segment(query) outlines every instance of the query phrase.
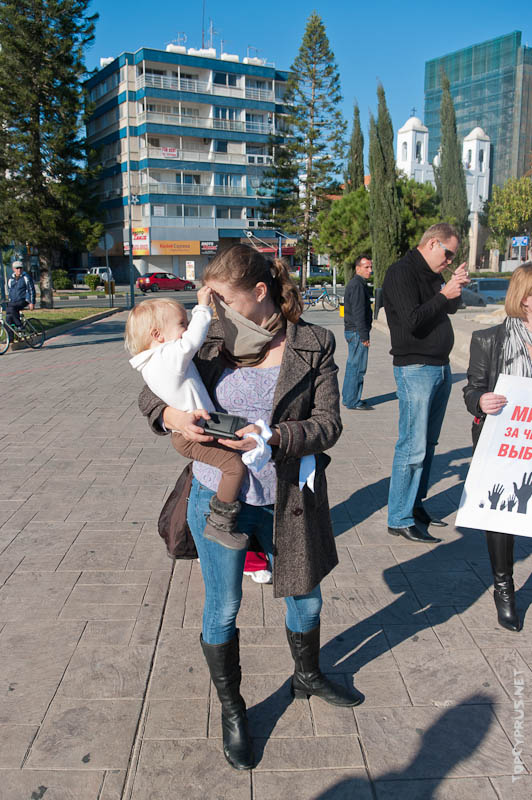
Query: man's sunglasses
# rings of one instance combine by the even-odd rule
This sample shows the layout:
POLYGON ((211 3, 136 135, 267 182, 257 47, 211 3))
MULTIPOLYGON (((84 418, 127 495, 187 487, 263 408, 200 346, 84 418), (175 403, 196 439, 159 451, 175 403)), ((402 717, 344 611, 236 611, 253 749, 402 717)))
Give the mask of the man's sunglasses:
POLYGON ((445 257, 449 262, 453 261, 456 255, 454 251, 447 249, 438 239, 437 242, 440 247, 440 248, 444 250, 445 257))

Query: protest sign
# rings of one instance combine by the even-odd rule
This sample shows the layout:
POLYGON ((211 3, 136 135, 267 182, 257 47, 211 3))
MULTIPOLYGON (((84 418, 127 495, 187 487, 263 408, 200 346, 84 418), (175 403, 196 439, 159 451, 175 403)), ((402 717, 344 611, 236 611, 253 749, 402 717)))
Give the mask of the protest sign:
POLYGON ((464 487, 456 522, 458 526, 508 533, 532 537, 532 379, 500 374, 494 392, 507 398, 507 405, 495 415, 487 415, 464 487))

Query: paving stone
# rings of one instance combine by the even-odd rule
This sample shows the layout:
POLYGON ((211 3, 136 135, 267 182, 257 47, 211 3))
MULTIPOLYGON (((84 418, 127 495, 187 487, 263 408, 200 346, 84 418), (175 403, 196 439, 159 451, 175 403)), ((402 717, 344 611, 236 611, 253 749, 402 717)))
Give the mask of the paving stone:
MULTIPOLYGON (((18 725, 12 724, 0 725, 0 770, 21 768, 26 754, 38 730, 37 726, 31 725, 18 725)), ((0 787, 0 797, 2 791, 0 787)))
POLYGON ((164 741, 147 740, 143 745, 132 791, 131 800, 145 800, 150 797, 157 798, 182 798, 188 800, 206 800, 206 798, 216 798, 220 800, 249 800, 251 792, 251 777, 249 772, 232 770, 225 760, 219 740, 196 740, 164 741))
POLYGON ((155 699, 160 698, 206 698, 209 693, 209 674, 207 666, 202 656, 199 640, 199 633, 195 631, 173 630, 162 634, 160 639, 151 680, 150 697, 155 699))
POLYGON ((126 698, 143 697, 145 691, 152 652, 151 647, 128 647, 116 645, 96 644, 85 643, 79 645, 65 673, 58 690, 57 697, 82 698, 126 698))
POLYGON ((0 790, 0 800, 35 800, 41 798, 50 798, 50 800, 102 800, 101 791, 105 773, 101 771, 87 772, 76 771, 38 770, 17 770, 7 769, 2 771, 0 790))
POLYGON ((532 795, 532 776, 528 775, 521 775, 517 780, 513 781, 512 778, 517 776, 505 776, 493 777, 489 780, 497 792, 497 797, 503 800, 529 800, 532 795))
POLYGON ((112 645, 129 645, 136 623, 132 620, 94 620, 87 622, 81 642, 85 645, 103 644, 112 645))
POLYGON ((426 707, 416 708, 366 709, 362 706, 354 710, 367 758, 370 772, 373 778, 383 778, 386 773, 401 774, 402 779, 433 779, 438 778, 484 776, 510 774, 512 764, 508 762, 509 743, 490 706, 473 704, 465 706, 456 705, 443 712, 439 709, 426 707))
MULTIPOLYGON (((470 778, 434 780, 404 780, 402 774, 396 780, 376 780, 375 785, 377 800, 419 800, 480 800, 498 800, 498 796, 488 778, 470 778)), ((511 795, 504 795, 505 800, 509 799, 511 795)))
POLYGON ((180 699, 166 698, 164 699, 153 699, 150 703, 147 716, 145 732, 143 736, 144 740, 155 739, 170 739, 174 740, 190 738, 197 739, 207 738, 209 703, 207 699, 180 699))
POLYGON ((357 767, 362 768, 364 764, 358 736, 354 735, 341 736, 293 738, 272 738, 268 740, 255 739, 255 749, 258 759, 256 771, 268 770, 266 771, 285 769, 293 770, 324 769, 337 769, 357 767))
POLYGON ((141 699, 93 699, 89 700, 62 698, 56 698, 52 703, 37 737, 31 749, 26 765, 27 769, 49 768, 63 770, 79 770, 126 769, 141 707, 141 699))
POLYGON ((373 796, 365 769, 350 769, 318 770, 312 770, 256 772, 253 778, 254 800, 271 800, 277 798, 289 797, 307 800, 355 800, 373 800, 373 796))
POLYGON ((100 796, 99 800, 122 800, 123 793, 122 795, 127 772, 124 770, 108 770, 105 774, 101 796, 100 796))

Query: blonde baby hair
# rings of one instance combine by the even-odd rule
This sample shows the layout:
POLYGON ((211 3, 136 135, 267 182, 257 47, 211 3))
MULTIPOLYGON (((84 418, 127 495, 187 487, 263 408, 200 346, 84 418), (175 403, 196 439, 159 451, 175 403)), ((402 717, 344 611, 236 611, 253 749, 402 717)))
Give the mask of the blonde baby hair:
POLYGON ((152 341, 152 331, 157 329, 162 330, 171 318, 172 314, 178 313, 186 318, 186 311, 183 305, 175 300, 168 298, 156 298, 142 301, 130 311, 127 319, 125 333, 125 348, 132 356, 149 348, 152 341))

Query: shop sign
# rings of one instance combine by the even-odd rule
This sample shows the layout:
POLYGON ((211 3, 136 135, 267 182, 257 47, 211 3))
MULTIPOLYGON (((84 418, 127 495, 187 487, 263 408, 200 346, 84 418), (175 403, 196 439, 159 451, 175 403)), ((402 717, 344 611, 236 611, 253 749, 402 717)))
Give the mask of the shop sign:
POLYGON ((200 241, 154 240, 153 240, 152 239, 151 248, 152 255, 200 255, 200 241))
POLYGON ((218 247, 218 241, 200 241, 200 254, 203 255, 216 254, 218 247))

